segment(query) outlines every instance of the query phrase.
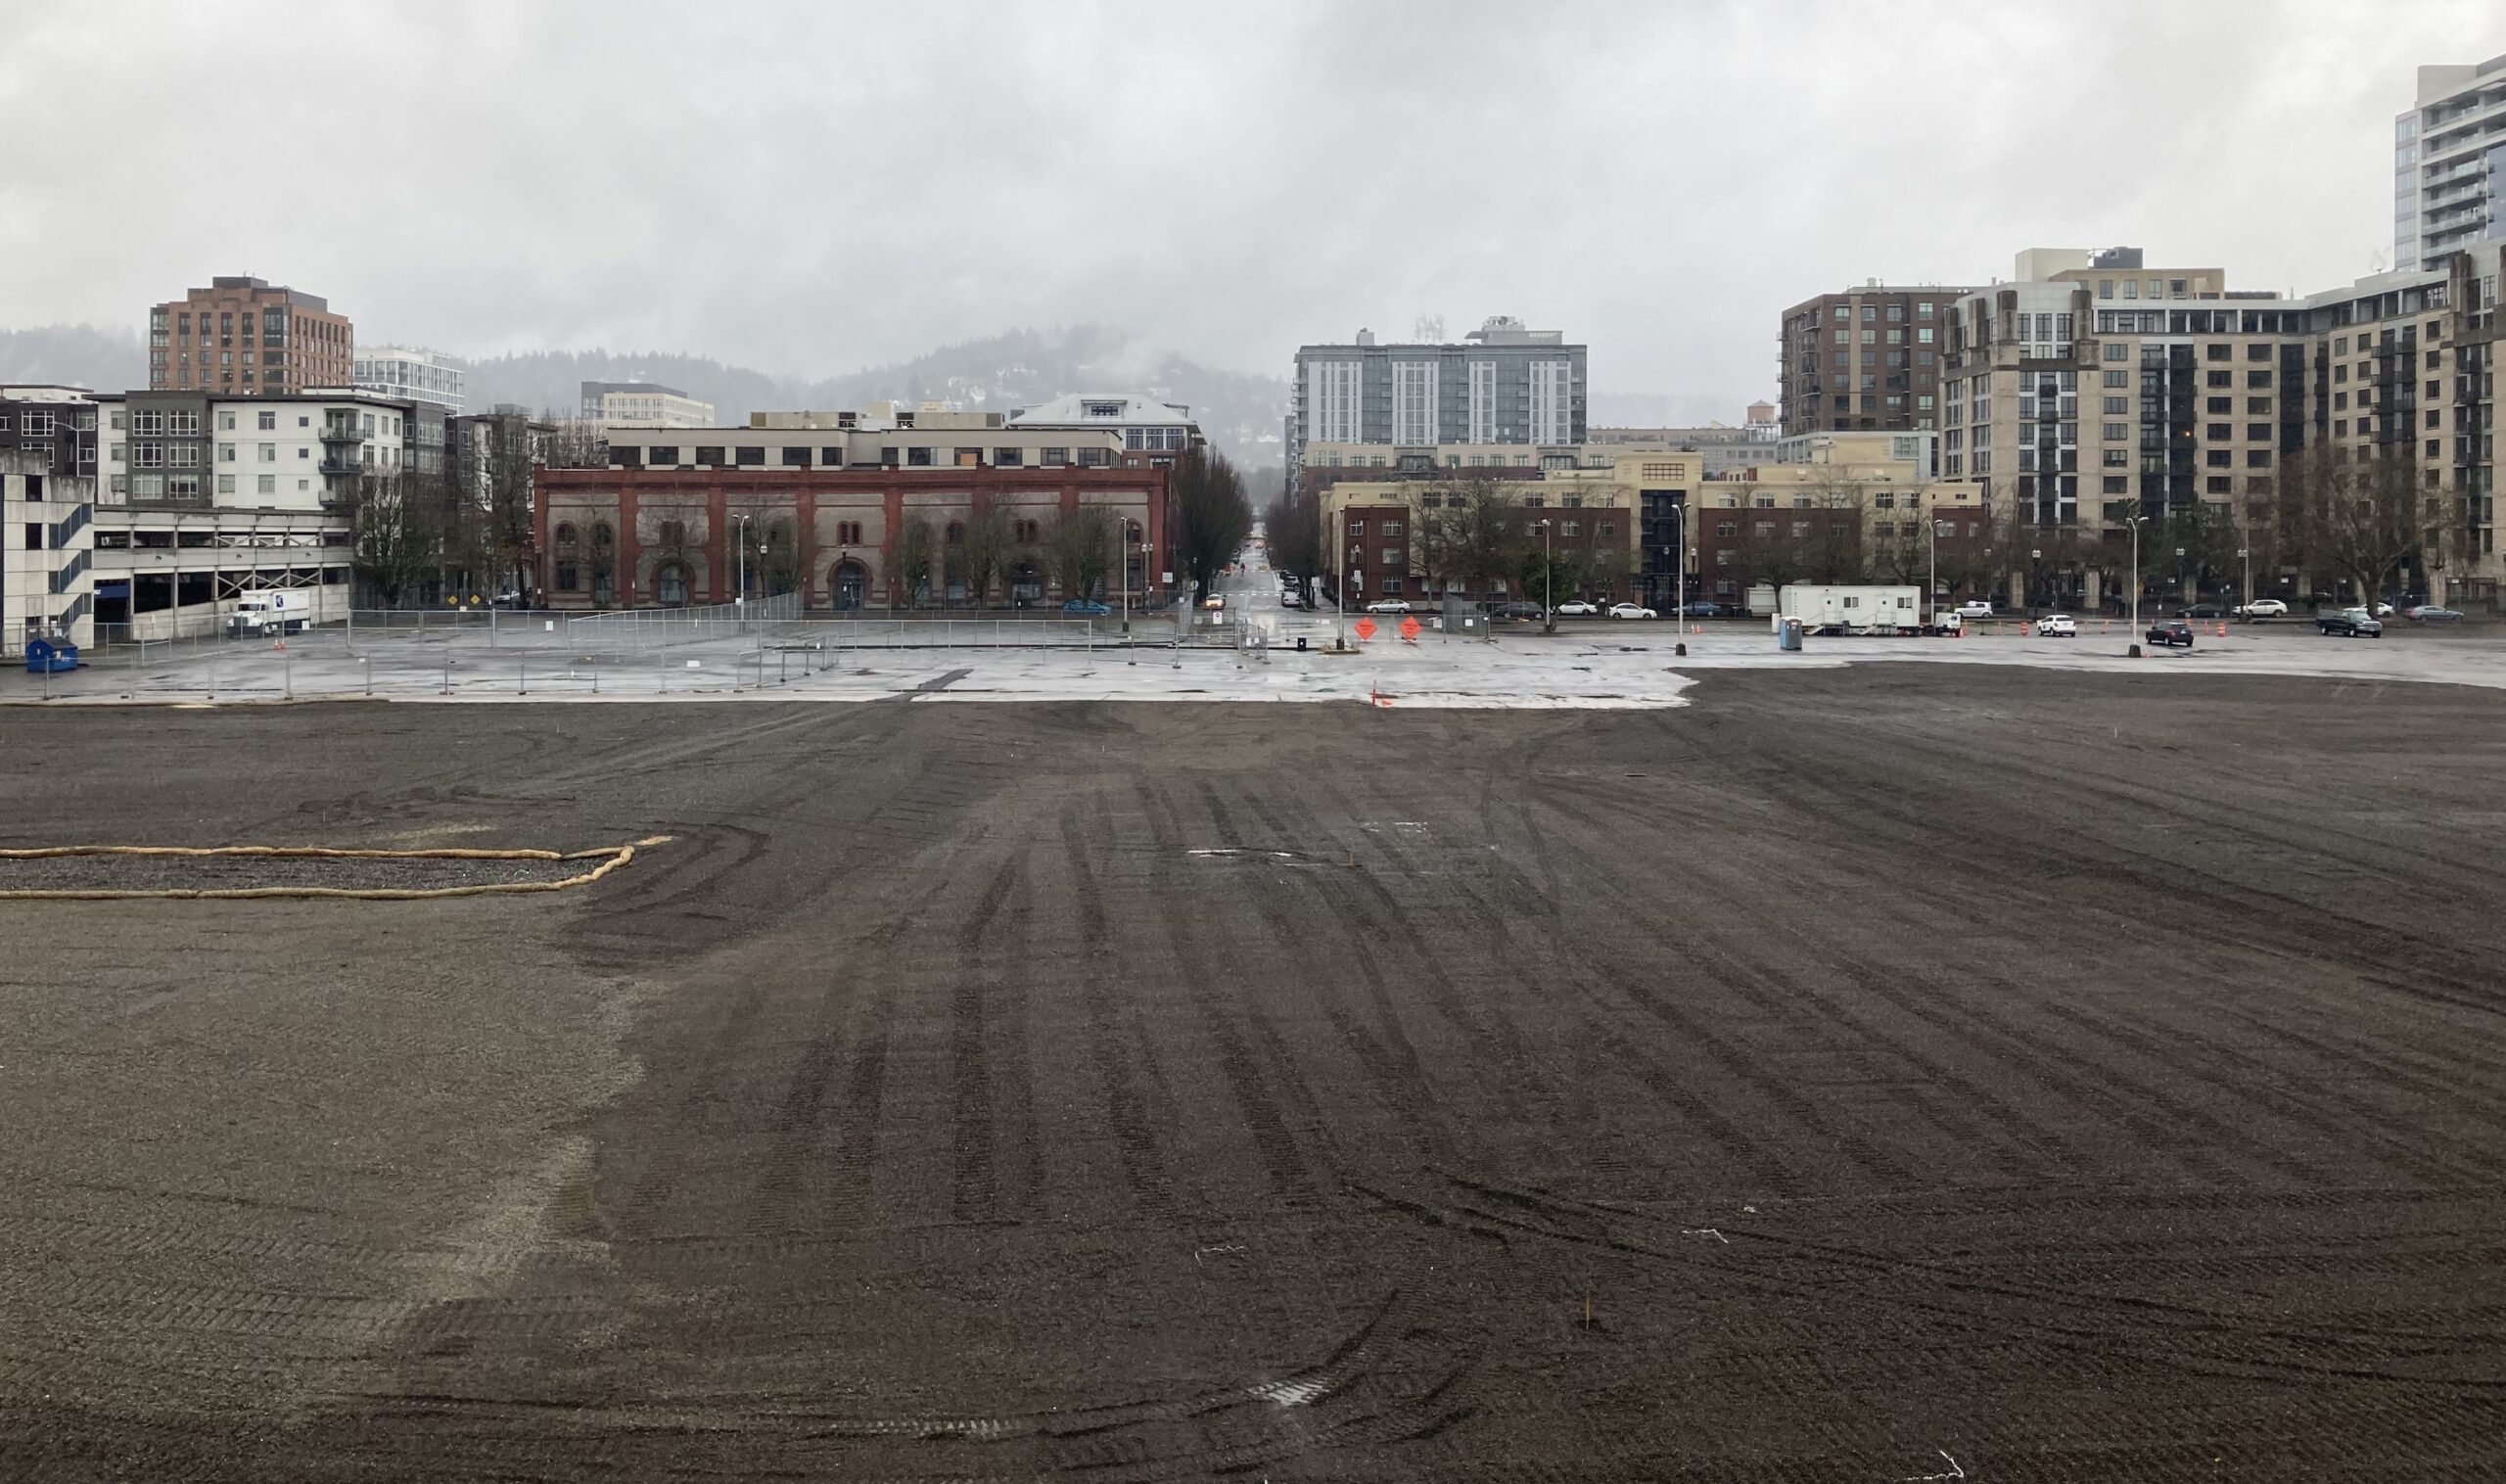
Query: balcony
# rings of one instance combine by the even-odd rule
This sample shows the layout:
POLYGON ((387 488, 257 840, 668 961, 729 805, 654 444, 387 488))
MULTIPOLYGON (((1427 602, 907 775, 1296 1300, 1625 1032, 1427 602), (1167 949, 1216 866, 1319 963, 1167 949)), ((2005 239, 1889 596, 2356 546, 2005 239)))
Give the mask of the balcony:
POLYGON ((367 437, 355 423, 326 422, 319 435, 321 441, 327 443, 362 443, 367 437))
POLYGON ((361 476, 372 471, 358 459, 326 457, 317 464, 318 472, 327 477, 348 477, 361 476))

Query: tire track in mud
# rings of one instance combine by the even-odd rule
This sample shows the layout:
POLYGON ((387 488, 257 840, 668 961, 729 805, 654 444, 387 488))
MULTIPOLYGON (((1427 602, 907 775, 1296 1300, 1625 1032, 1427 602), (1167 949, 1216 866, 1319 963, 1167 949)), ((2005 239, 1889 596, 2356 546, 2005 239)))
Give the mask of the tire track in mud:
POLYGON ((1055 833, 1062 850, 1063 875, 1074 891, 1084 962, 1078 979, 1089 1025, 1089 1055, 1104 1097, 1104 1113, 1125 1186, 1137 1213, 1144 1219, 1163 1219, 1174 1215, 1169 1155, 1155 1132, 1157 1109, 1133 1076, 1134 1066, 1150 1067, 1153 1053, 1129 1033, 1105 978, 1090 969, 1112 960, 1111 924, 1093 860, 1112 855, 1110 822, 1100 834, 1089 828, 1090 817, 1075 801, 1061 807, 1055 833))

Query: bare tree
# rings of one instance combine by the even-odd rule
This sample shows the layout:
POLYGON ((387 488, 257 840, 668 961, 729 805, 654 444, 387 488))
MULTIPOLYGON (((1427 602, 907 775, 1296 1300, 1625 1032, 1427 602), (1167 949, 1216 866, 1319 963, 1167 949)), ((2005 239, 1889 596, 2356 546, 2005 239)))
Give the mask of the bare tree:
POLYGON ((1320 502, 1310 493, 1291 490, 1266 512, 1263 521, 1269 560, 1274 568, 1308 582, 1325 571, 1320 502))
POLYGON ((974 512, 965 523, 958 558, 974 606, 985 607, 995 581, 1006 575, 1015 558, 1017 545, 1014 528, 1007 513, 996 505, 974 512))
POLYGON ((2309 568, 2352 582, 2358 602, 2373 602, 2386 580, 2412 556, 2422 554, 2432 532, 2445 525, 2444 502, 2408 454, 2386 451, 2351 462, 2340 448, 2317 447, 2289 459, 2282 468, 2279 484, 2282 525, 2296 531, 2309 568))
POLYGON ((1860 581, 1865 574, 1864 526, 1867 497, 1860 483, 1834 471, 1825 471, 1802 490, 1810 502, 1806 515, 1797 505, 1791 523, 1808 529, 1795 537, 1798 567, 1805 580, 1833 584, 1860 581))
POLYGON ((1524 512, 1495 481, 1480 479, 1459 487, 1448 494, 1443 510, 1421 533, 1422 561, 1432 579, 1476 596, 1491 593, 1499 580, 1517 576, 1526 542, 1523 533, 1524 512))
POLYGON ((1094 596, 1117 560, 1117 529, 1114 517, 1101 507, 1082 505, 1073 513, 1055 521, 1047 540, 1049 568, 1065 599, 1094 596))
POLYGON ((918 606, 927 595, 937 540, 928 520, 919 516, 908 516, 903 521, 889 546, 886 556, 884 579, 893 606, 896 595, 902 592, 908 607, 918 606))
POLYGON ((1183 564, 1196 602, 1206 596, 1219 573, 1237 556, 1250 534, 1253 512, 1240 476, 1224 454, 1197 446, 1173 465, 1170 474, 1180 529, 1180 547, 1183 564))
POLYGON ((544 441, 543 459, 547 466, 554 468, 601 468, 608 464, 608 444, 605 426, 597 421, 563 415, 553 411, 542 414, 550 427, 544 441))
POLYGON ((441 567, 443 551, 441 492, 423 488, 417 476, 396 473, 365 475, 356 482, 349 512, 353 542, 352 565, 357 576, 388 606, 396 607, 441 567))

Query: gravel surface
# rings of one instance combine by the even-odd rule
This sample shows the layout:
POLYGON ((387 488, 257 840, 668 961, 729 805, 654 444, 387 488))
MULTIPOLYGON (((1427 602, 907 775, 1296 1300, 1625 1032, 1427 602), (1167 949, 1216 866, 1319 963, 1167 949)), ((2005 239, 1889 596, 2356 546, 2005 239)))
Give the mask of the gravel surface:
POLYGON ((0 858, 0 891, 23 890, 199 891, 291 887, 358 890, 412 890, 560 881, 587 873, 600 863, 597 859, 568 860, 260 857, 176 857, 116 855, 0 858))
POLYGON ((2493 1480, 2506 1450, 2506 856, 2495 823, 2506 700, 2495 691, 1897 665, 1706 677, 1682 710, 1532 714, 1193 705, 362 708, 12 718, 13 739, 77 768, 0 775, 0 817, 18 838, 345 839, 479 844, 678 837, 591 892, 427 903, 0 904, 0 1477, 291 1480, 1085 1477, 1097 1480, 2493 1480))

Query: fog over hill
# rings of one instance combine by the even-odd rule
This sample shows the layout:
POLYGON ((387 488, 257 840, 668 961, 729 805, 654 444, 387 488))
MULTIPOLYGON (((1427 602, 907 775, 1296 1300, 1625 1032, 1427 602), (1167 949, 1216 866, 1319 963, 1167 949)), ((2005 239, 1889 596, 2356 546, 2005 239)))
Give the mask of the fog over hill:
MULTIPOLYGON (((470 362, 469 404, 474 411, 504 401, 540 409, 571 410, 583 380, 652 380, 714 403, 724 422, 739 423, 752 411, 853 408, 877 400, 945 400, 967 410, 1002 411, 1069 393, 1133 392, 1188 404, 1211 441, 1249 470, 1282 465, 1281 427, 1289 392, 1287 378, 1219 369, 1153 347, 1118 327, 1080 325, 1007 333, 941 348, 914 358, 823 379, 774 374, 687 353, 550 350, 513 354, 470 362)), ((145 383, 145 355, 137 334, 87 326, 51 326, 0 332, 0 382, 51 382, 106 390, 125 390, 145 383)), ((1591 397, 1591 422, 1596 427, 1740 421, 1745 398, 1598 393, 1591 397)))

